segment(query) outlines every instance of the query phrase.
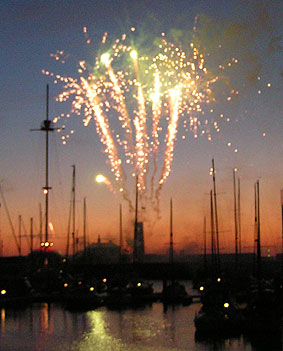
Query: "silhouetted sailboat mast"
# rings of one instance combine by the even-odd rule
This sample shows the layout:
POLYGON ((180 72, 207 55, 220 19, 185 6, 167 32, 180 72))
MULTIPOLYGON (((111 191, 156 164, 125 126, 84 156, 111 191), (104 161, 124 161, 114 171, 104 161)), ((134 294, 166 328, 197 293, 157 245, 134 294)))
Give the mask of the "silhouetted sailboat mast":
POLYGON ((138 175, 136 175, 136 184, 135 188, 136 192, 136 198, 135 211, 135 215, 134 232, 134 243, 133 258, 133 262, 137 262, 138 258, 138 252, 137 254, 138 248, 137 236, 138 224, 138 175))
POLYGON ((204 216, 204 220, 203 235, 203 242, 204 240, 203 245, 204 245, 203 250, 204 265, 204 269, 206 273, 207 271, 207 240, 206 235, 207 237, 206 230, 206 216, 204 216))
POLYGON ((72 165, 73 170, 72 177, 72 241, 73 255, 75 255, 76 251, 76 237, 75 233, 76 229, 76 208, 75 204, 76 198, 76 183, 75 179, 76 175, 76 170, 75 165, 72 165))
POLYGON ((76 234, 75 236, 76 230, 76 208, 75 204, 76 198, 76 180, 75 182, 76 172, 75 165, 72 165, 73 170, 72 173, 72 183, 71 196, 69 212, 69 216, 67 232, 67 239, 66 254, 67 258, 69 256, 70 240, 71 222, 72 220, 72 254, 75 255, 76 251, 76 234))
POLYGON ((240 178, 238 178, 238 241, 238 251, 240 255, 241 253, 242 240, 241 235, 241 206, 240 189, 240 178))
POLYGON ((234 216, 235 234, 235 269, 237 272, 238 268, 238 220, 237 209, 237 205, 236 186, 236 170, 234 167, 233 172, 233 181, 234 199, 234 216))
POLYGON ((84 250, 84 254, 86 254, 87 239, 86 224, 86 197, 84 197, 83 206, 83 242, 84 250))
POLYGON ((48 236, 48 232, 49 210, 49 189, 51 189, 51 187, 49 187, 49 132, 55 130, 52 126, 51 122, 49 119, 49 87, 47 84, 46 97, 46 120, 44 120, 40 130, 42 130, 46 132, 46 180, 44 189, 45 199, 46 212, 45 217, 46 217, 45 226, 45 247, 49 245, 48 236))
POLYGON ((20 214, 18 218, 19 219, 19 223, 18 221, 19 227, 18 237, 19 239, 19 256, 21 256, 22 240, 22 231, 21 233, 22 225, 22 217, 20 214))
POLYGON ((217 270, 220 270, 220 260, 219 241, 219 232, 218 219, 217 200, 216 186, 215 171, 214 159, 212 159, 212 167, 213 185, 213 191, 214 205, 215 223, 216 244, 216 258, 217 270))
POLYGON ((8 208, 6 200, 4 194, 2 190, 1 183, 0 186, 0 192, 2 200, 8 219, 11 229, 14 240, 18 250, 19 256, 21 253, 21 251, 17 236, 16 235, 16 234, 11 218, 8 208))
POLYGON ((51 190, 51 187, 49 185, 49 132, 53 132, 55 130, 61 128, 54 128, 51 120, 49 120, 49 85, 47 85, 46 88, 46 118, 41 124, 41 125, 40 129, 31 129, 31 131, 43 131, 46 133, 46 137, 45 144, 46 145, 45 152, 45 162, 46 160, 45 169, 45 185, 43 188, 43 192, 45 196, 45 241, 41 243, 41 246, 45 248, 46 249, 50 246, 48 229, 49 225, 49 190, 51 190))
POLYGON ((42 217, 42 207, 40 202, 39 204, 39 235, 40 245, 43 241, 42 234, 42 228, 43 224, 42 217))
POLYGON ((171 273, 171 283, 173 286, 175 282, 175 278, 174 259, 174 252, 173 233, 173 205, 172 198, 170 198, 170 234, 169 253, 169 262, 171 273))
POLYGON ((33 251, 33 219, 31 216, 30 221, 30 250, 32 254, 33 251))
POLYGON ((258 179, 255 185, 255 215, 256 231, 257 235, 256 240, 256 245, 257 251, 256 249, 257 255, 257 278, 259 292, 261 289, 262 270, 261 265, 261 250, 260 221, 260 206, 259 187, 259 181, 258 179))
POLYGON ((215 271, 217 268, 217 262, 215 246, 215 232, 214 219, 214 215, 213 196, 213 192, 211 189, 210 194, 210 214, 211 232, 211 255, 212 263, 211 261, 213 273, 213 274, 217 273, 215 271))
POLYGON ((119 209, 119 230, 120 228, 119 232, 120 236, 119 240, 120 238, 119 247, 119 257, 120 263, 122 258, 123 242, 123 234, 122 217, 122 204, 120 204, 119 209))
POLYGON ((173 210, 172 197, 170 200, 170 239, 169 256, 169 261, 171 265, 172 267, 173 265, 173 257, 174 253, 173 242, 173 210))
POLYGON ((282 272, 283 274, 283 187, 280 192, 281 194, 281 217, 282 233, 282 245, 281 252, 282 272))

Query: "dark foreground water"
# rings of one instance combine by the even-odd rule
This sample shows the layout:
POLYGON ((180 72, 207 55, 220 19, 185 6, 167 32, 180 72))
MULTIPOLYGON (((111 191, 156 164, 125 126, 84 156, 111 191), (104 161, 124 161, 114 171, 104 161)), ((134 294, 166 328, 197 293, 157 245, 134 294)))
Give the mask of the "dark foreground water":
POLYGON ((98 351, 178 351, 184 350, 197 351, 204 351, 208 350, 219 351, 225 350, 234 351, 274 351, 281 350, 281 341, 262 336, 260 340, 250 340, 244 337, 215 340, 207 339, 199 340, 195 338, 195 330, 193 322, 195 314, 200 308, 200 303, 194 303, 189 306, 170 307, 165 309, 162 303, 155 303, 150 306, 138 309, 130 309, 119 311, 108 310, 105 306, 89 312, 70 312, 63 309, 60 305, 52 304, 35 304, 24 310, 0 310, 0 351, 89 351, 93 350, 98 351))

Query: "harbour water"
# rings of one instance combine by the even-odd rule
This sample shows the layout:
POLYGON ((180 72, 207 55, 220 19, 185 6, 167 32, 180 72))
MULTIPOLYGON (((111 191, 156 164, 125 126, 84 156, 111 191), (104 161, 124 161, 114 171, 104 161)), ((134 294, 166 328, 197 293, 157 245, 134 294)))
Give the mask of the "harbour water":
POLYGON ((168 306, 166 309, 162 303, 157 302, 150 305, 134 309, 130 308, 121 310, 109 310, 105 306, 91 311, 81 312, 71 312, 64 309, 61 305, 44 303, 31 305, 21 310, 1 309, 0 340, 0 351, 101 351, 181 351, 185 350, 194 351, 222 351, 226 350, 233 351, 281 351, 281 340, 272 340, 264 337, 259 340, 250 340, 243 336, 233 338, 209 339, 205 338, 201 339, 195 337, 194 317, 201 304, 197 302, 187 306, 168 306))

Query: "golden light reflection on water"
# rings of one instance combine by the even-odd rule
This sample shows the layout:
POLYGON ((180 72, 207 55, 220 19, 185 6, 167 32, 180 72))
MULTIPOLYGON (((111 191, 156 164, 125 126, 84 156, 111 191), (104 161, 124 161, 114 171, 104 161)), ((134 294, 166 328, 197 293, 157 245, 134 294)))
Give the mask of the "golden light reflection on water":
POLYGON ((94 346, 98 350, 117 350, 121 349, 122 343, 118 340, 114 338, 110 335, 110 328, 106 321, 105 315, 105 311, 90 311, 87 313, 88 321, 90 328, 90 330, 84 334, 76 347, 76 350, 85 351, 93 350, 94 346))
POLYGON ((161 351, 206 351, 210 350, 221 351, 225 350, 236 351, 256 351, 250 344, 240 339, 224 339, 218 344, 195 339, 195 330, 193 322, 195 314, 200 308, 199 302, 188 306, 180 306, 164 308, 161 303, 155 303, 150 306, 136 309, 114 310, 109 310, 103 307, 93 311, 85 312, 69 312, 56 305, 40 304, 32 306, 22 311, 5 310, 0 308, 0 350, 15 351, 23 350, 23 344, 25 350, 56 351, 161 351))
POLYGON ((109 311, 101 309, 102 310, 91 311, 87 313, 88 321, 90 328, 89 332, 85 333, 81 339, 75 347, 76 350, 83 351, 87 351, 91 350, 95 347, 96 350, 115 350, 132 351, 143 350, 152 351, 154 350, 159 351, 168 350, 168 346, 172 350, 176 350, 174 346, 174 341, 175 337, 174 332, 175 327, 171 319, 171 313, 168 317, 164 315, 158 306, 155 317, 154 314, 148 314, 147 310, 138 312, 138 319, 136 310, 119 311, 109 314, 109 311), (171 329, 168 336, 168 328, 171 329))
POLYGON ((48 332, 50 328, 49 321, 49 305, 46 303, 45 303, 41 305, 43 306, 42 307, 40 311, 40 323, 41 331, 44 332, 48 332))
POLYGON ((5 330, 6 314, 6 312, 4 308, 2 308, 1 311, 1 332, 4 332, 5 330))
POLYGON ((0 350, 15 351, 23 350, 23 344, 25 350, 56 351, 179 351, 206 351, 210 350, 221 351, 225 350, 250 351, 255 350, 241 339, 225 339, 218 345, 212 344, 195 339, 194 316, 200 308, 200 304, 196 303, 186 306, 165 307, 160 303, 154 303, 150 305, 137 308, 128 308, 120 310, 111 310, 103 307, 87 312, 71 312, 58 305, 41 303, 32 305, 23 310, 0 309, 0 350))

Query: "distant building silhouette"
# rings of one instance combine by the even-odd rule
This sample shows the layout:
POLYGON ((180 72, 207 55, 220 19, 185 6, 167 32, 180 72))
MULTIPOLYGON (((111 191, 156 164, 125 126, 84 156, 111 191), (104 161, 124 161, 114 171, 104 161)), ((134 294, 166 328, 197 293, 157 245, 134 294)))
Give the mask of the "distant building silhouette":
POLYGON ((120 253, 120 247, 115 244, 110 240, 107 242, 101 242, 101 239, 99 235, 96 243, 91 244, 87 246, 86 251, 87 259, 89 263, 116 263, 119 261, 120 253))

